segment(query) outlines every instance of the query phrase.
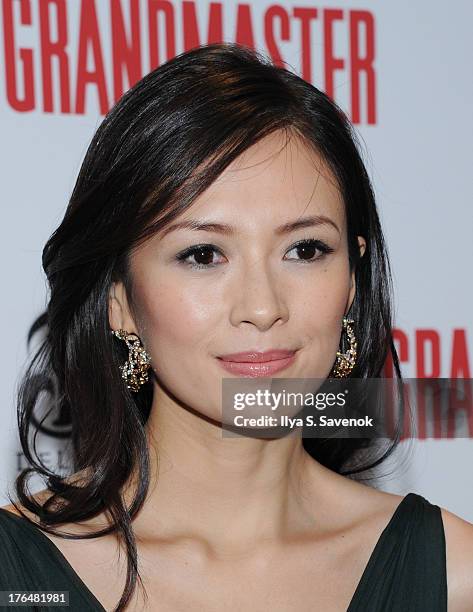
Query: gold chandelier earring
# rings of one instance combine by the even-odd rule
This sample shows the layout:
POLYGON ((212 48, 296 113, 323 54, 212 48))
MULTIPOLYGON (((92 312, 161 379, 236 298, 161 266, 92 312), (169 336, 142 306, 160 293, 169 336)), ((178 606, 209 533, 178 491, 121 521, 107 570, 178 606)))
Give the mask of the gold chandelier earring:
MULTIPOLYGON (((338 378, 343 378, 348 376, 354 368, 357 354, 357 344, 356 339, 352 325, 355 320, 343 317, 342 334, 345 332, 348 339, 348 348, 346 351, 342 350, 337 351, 336 360, 331 372, 331 376, 338 378)), ((343 347, 344 340, 342 335, 341 343, 343 347)))
POLYGON ((139 391, 141 386, 148 381, 148 371, 151 366, 150 358, 141 343, 141 341, 137 335, 126 331, 122 329, 112 331, 113 335, 126 343, 129 351, 128 359, 120 368, 121 374, 126 383, 128 388, 135 392, 139 391))

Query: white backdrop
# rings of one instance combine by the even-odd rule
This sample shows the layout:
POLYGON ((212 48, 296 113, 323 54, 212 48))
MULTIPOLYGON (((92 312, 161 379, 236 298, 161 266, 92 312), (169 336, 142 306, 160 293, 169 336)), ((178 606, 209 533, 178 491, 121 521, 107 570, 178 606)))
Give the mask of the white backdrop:
MULTIPOLYGON (((46 297, 45 279, 41 267, 41 251, 46 241, 61 219, 87 146, 105 111, 131 82, 189 46, 222 40, 252 43, 277 59, 277 53, 297 73, 331 94, 352 119, 363 143, 365 161, 374 183, 393 268, 396 296, 396 328, 407 349, 402 366, 404 376, 472 377, 472 202, 471 163, 473 82, 469 62, 473 54, 473 2, 460 0, 448 6, 437 0, 399 0, 395 3, 369 0, 328 0, 323 3, 285 0, 276 5, 260 0, 245 5, 229 0, 220 3, 141 0, 4 0, 2 4, 0 67, 1 170, 3 297, 0 303, 3 347, 1 357, 0 504, 7 503, 5 492, 24 463, 16 433, 14 394, 26 357, 26 332, 34 317, 44 309, 46 297), (126 38, 120 37, 121 23, 128 38, 130 53, 126 55, 126 38)), ((383 489, 402 494, 413 491, 473 522, 473 476, 468 464, 473 454, 472 437, 454 440, 432 439, 402 443, 395 457, 382 470, 391 473, 380 482, 383 489)), ((64 440, 43 435, 38 446, 51 466, 64 467, 64 440)))

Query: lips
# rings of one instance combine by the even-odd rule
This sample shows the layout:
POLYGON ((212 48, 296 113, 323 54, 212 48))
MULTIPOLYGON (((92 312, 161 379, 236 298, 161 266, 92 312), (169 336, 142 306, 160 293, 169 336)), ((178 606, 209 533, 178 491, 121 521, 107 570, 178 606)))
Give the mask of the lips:
POLYGON ((297 357, 297 351, 292 350, 275 349, 265 352, 252 351, 227 355, 218 358, 218 362, 223 369, 232 374, 242 377, 269 377, 287 368, 294 363, 297 357))
POLYGON ((250 363, 265 363, 288 358, 294 355, 295 350, 283 349, 272 349, 264 352, 256 351, 251 351, 228 354, 218 357, 223 361, 227 362, 250 363))

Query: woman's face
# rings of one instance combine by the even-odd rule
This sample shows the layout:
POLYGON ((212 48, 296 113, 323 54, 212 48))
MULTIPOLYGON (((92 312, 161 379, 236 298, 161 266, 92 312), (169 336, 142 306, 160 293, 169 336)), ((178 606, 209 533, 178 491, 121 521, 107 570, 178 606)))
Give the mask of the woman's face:
MULTIPOLYGON (((235 160, 177 221, 216 224, 230 228, 224 232, 215 227, 204 229, 181 228, 166 232, 166 227, 142 245, 131 255, 130 266, 133 289, 134 307, 132 316, 122 284, 115 285, 110 311, 111 329, 123 328, 139 335, 149 355, 159 383, 155 392, 162 392, 162 384, 180 401, 205 416, 220 420, 222 378, 242 377, 224 370, 218 357, 226 354, 252 350, 297 349, 296 358, 290 366, 270 376, 289 378, 326 378, 331 370, 339 344, 342 318, 349 308, 355 293, 354 275, 350 275, 349 268, 344 205, 334 178, 317 155, 294 136, 286 146, 282 132, 276 132, 263 139, 235 160), (291 230, 289 225, 304 219, 308 222, 291 230), (296 246, 301 240, 310 240, 305 246, 296 246)), ((360 237, 360 250, 364 253, 364 240, 360 237)))

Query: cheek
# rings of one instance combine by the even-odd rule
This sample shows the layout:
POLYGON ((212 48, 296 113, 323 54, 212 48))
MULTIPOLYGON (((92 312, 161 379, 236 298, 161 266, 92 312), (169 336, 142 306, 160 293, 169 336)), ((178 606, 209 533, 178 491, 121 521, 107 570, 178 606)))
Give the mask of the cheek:
POLYGON ((311 372, 308 376, 322 377, 328 374, 335 360, 340 341, 342 319, 347 308, 350 288, 350 279, 348 266, 341 262, 338 266, 331 266, 325 269, 321 269, 315 282, 307 283, 304 288, 303 299, 297 301, 297 318, 301 323, 301 327, 304 331, 304 344, 308 347, 306 368, 311 372))
POLYGON ((137 323, 142 339, 151 359, 151 364, 160 383, 159 387, 163 386, 182 402, 213 418, 218 418, 220 411, 221 382, 216 376, 209 376, 209 367, 208 346, 217 326, 215 322, 215 311, 220 302, 201 288, 198 290, 190 285, 183 288, 181 279, 175 279, 172 275, 163 281, 150 283, 146 278, 135 279, 134 287, 137 323))
POLYGON ((201 344, 207 336, 213 315, 212 302, 208 297, 200 296, 193 291, 184 289, 180 284, 169 281, 153 286, 146 283, 136 287, 136 300, 139 305, 139 318, 145 341, 152 352, 173 351, 178 351, 184 348, 195 348, 201 344))
POLYGON ((339 325, 347 305, 350 289, 350 277, 348 265, 344 260, 333 261, 331 266, 322 267, 312 281, 305 283, 304 290, 299 293, 305 298, 300 301, 300 315, 317 328, 324 329, 339 325))

